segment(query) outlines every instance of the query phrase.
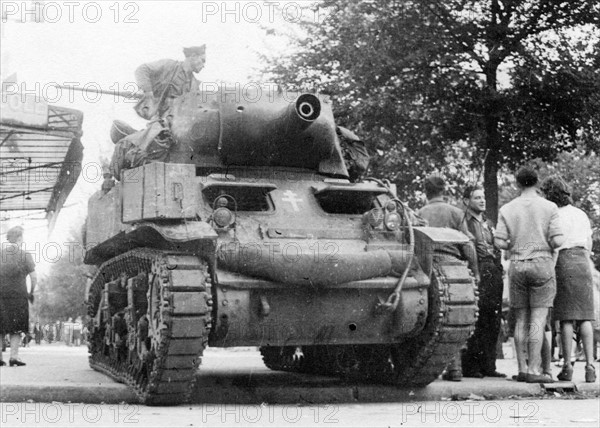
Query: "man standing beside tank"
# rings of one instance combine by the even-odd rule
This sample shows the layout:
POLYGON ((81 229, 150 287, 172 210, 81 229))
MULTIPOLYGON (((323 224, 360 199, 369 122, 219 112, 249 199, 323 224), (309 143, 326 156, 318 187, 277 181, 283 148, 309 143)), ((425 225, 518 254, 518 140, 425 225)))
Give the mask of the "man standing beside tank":
POLYGON ((119 126, 123 131, 122 137, 116 144, 111 163, 110 172, 115 178, 120 179, 121 170, 142 165, 148 160, 155 161, 167 161, 170 149, 174 143, 170 131, 172 120, 172 110, 175 99, 199 88, 199 82, 193 75, 203 70, 206 60, 206 46, 183 48, 185 57, 184 61, 179 61, 168 59, 143 64, 136 69, 135 75, 138 86, 144 95, 140 101, 136 104, 135 109, 139 116, 150 121, 146 129, 138 132, 119 126))
MULTIPOLYGON (((443 198, 444 193, 446 189, 446 182, 439 174, 433 174, 426 178, 424 184, 424 188, 427 199, 427 204, 417 212, 418 214, 427 221, 430 227, 450 228, 461 232, 468 236, 471 240, 468 244, 460 245, 449 244, 437 247, 434 256, 434 260, 456 259, 467 260, 469 267, 475 276, 477 283, 479 279, 479 273, 477 263, 477 258, 473 242, 473 237, 468 230, 464 221, 464 214, 462 210, 447 203, 443 198)), ((462 378, 461 357, 460 352, 447 367, 446 371, 443 375, 443 379, 453 381, 460 381, 462 378)))
POLYGON ((503 287, 501 256, 500 250, 494 247, 492 228, 485 218, 486 202, 483 189, 478 186, 467 186, 463 194, 463 202, 467 208, 464 216, 469 232, 474 236, 480 276, 479 288, 479 314, 474 333, 469 339, 465 350, 462 356, 462 366, 463 376, 479 378, 486 377, 506 377, 506 375, 496 371, 496 347, 501 325, 501 311, 503 287))
POLYGON ((541 372, 541 353, 548 310, 552 307, 556 291, 556 284, 553 251, 564 243, 565 239, 560 226, 559 214, 557 205, 541 197, 537 192, 538 174, 532 167, 521 167, 516 174, 516 181, 521 192, 520 196, 500 208, 495 240, 498 248, 509 251, 511 264, 508 273, 510 284, 510 305, 515 311, 516 324, 515 329, 515 344, 518 367, 517 381, 532 383, 549 383, 554 381, 550 375, 541 372))
MULTIPOLYGON (((23 227, 17 226, 7 230, 8 244, 3 244, 0 253, 1 260, 0 267, 0 338, 9 333, 10 337, 10 353, 9 366, 22 366, 26 364, 19 359, 19 349, 21 341, 21 332, 29 332, 29 302, 33 303, 33 294, 37 284, 37 276, 35 270, 35 264, 31 255, 25 252, 21 247, 23 240, 23 227), (28 275, 30 279, 30 290, 28 293, 26 281, 28 275)), ((6 365, 0 354, 0 366, 6 365)))

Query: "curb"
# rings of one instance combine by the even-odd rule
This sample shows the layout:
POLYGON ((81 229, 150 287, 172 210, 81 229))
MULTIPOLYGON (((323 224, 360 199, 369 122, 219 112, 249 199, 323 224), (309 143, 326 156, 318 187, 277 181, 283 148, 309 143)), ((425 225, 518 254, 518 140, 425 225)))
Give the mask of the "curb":
MULTIPOLYGON (((565 383, 561 385, 553 384, 550 388, 540 384, 494 385, 485 382, 480 385, 466 384, 462 385, 439 381, 421 389, 403 389, 386 386, 366 385, 299 385, 268 382, 265 386, 256 381, 251 385, 235 385, 231 378, 214 383, 201 378, 192 396, 192 404, 264 404, 359 403, 472 400, 477 401, 517 397, 539 397, 556 392, 565 393, 572 392, 584 394, 588 396, 600 396, 600 391, 597 384, 579 384, 565 383)), ((91 387, 87 385, 44 384, 26 385, 10 385, 0 387, 0 402, 63 402, 103 404, 137 403, 135 395, 127 386, 117 383, 91 387)))
POLYGON ((114 385, 106 384, 91 386, 87 384, 74 385, 56 384, 36 384, 4 385, 0 386, 0 402, 44 402, 48 403, 53 402, 101 404, 137 403, 137 400, 134 393, 126 386, 121 384, 115 383, 114 385))

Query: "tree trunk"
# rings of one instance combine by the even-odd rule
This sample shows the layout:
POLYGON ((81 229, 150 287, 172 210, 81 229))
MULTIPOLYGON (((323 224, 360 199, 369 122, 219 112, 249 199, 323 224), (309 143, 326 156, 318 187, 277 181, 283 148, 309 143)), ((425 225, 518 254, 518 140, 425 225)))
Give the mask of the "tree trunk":
POLYGON ((497 149, 491 148, 488 145, 488 150, 484 165, 484 190, 486 198, 486 213, 489 220, 496 224, 498 217, 498 185, 497 176, 499 168, 498 154, 497 149))
POLYGON ((497 71, 500 64, 501 60, 493 55, 494 49, 490 48, 490 58, 485 69, 487 100, 486 107, 484 110, 485 136, 484 146, 486 149, 486 155, 484 163, 484 188, 486 199, 486 213, 489 220, 496 224, 498 217, 498 181, 497 177, 500 164, 500 152, 501 144, 498 126, 498 113, 500 110, 499 100, 497 90, 497 71))

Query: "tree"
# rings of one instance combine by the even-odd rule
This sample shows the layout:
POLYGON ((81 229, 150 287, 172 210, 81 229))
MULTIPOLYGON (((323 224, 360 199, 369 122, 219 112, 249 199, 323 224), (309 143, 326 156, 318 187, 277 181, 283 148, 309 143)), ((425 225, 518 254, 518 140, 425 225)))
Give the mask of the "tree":
POLYGON ((84 304, 86 278, 89 268, 83 264, 83 247, 79 234, 74 234, 75 238, 71 239, 70 246, 62 248, 61 252, 53 263, 47 276, 40 279, 34 309, 38 319, 49 322, 59 320, 65 320, 70 317, 74 319, 78 316, 84 317, 86 313, 86 308, 84 304))
MULTIPOLYGON (((600 4, 591 0, 558 1, 542 0, 422 0, 406 1, 390 0, 337 2, 326 0, 319 4, 328 13, 322 22, 302 22, 307 37, 295 37, 295 52, 287 58, 270 58, 268 73, 283 81, 333 94, 337 105, 335 113, 340 122, 377 143, 386 156, 377 158, 372 165, 374 174, 393 178, 405 197, 416 190, 421 178, 428 172, 445 166, 449 146, 458 142, 467 143, 471 157, 471 169, 482 172, 490 219, 496 220, 498 207, 498 170, 505 164, 513 165, 536 156, 549 160, 562 151, 572 149, 576 136, 596 130, 600 113, 598 67, 600 4)), ((477 172, 467 177, 470 182, 480 177, 477 172)))

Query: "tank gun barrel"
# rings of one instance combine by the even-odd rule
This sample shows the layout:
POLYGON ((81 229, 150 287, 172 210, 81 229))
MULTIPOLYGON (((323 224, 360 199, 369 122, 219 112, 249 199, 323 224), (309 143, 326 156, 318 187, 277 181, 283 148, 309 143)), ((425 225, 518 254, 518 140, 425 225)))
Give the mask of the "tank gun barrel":
POLYGON ((298 97, 293 105, 295 109, 297 116, 304 121, 311 123, 315 121, 320 115, 321 109, 321 105, 320 101, 316 95, 310 94, 303 94, 298 97))
POLYGON ((321 103, 317 96, 306 93, 298 96, 294 102, 289 104, 284 113, 280 129, 293 132, 301 131, 305 129, 319 117, 321 112, 321 103))
POLYGON ((144 94, 134 92, 126 91, 108 90, 93 88, 79 87, 63 85, 54 84, 53 86, 57 88, 69 90, 73 90, 81 92, 88 92, 98 94, 103 94, 110 95, 132 99, 142 99, 144 94))
POLYGON ((325 171, 332 165, 341 165, 340 175, 346 174, 336 141, 335 127, 330 102, 314 93, 285 93, 279 92, 268 94, 248 88, 243 97, 231 92, 208 93, 194 92, 174 100, 174 112, 171 130, 182 151, 172 155, 170 159, 190 159, 199 153, 205 160, 212 156, 218 159, 220 165, 255 166, 274 166, 304 168, 325 171), (193 147, 194 156, 186 151, 185 147, 193 147))

